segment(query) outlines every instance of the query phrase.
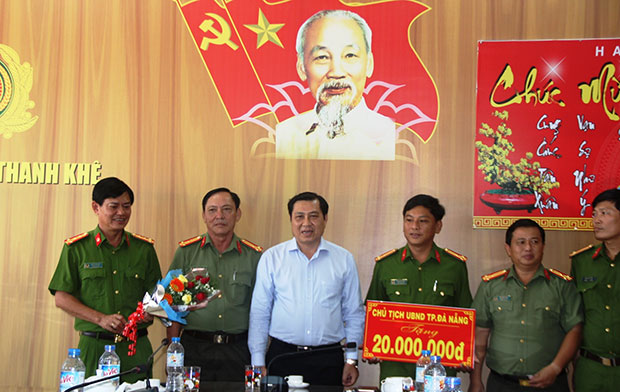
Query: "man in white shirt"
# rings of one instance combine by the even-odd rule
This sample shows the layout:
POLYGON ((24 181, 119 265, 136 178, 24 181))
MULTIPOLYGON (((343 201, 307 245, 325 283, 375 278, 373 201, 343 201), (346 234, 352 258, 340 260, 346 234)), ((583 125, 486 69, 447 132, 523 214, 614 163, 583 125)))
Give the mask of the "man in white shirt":
POLYGON ((364 311, 355 261, 349 251, 322 238, 327 220, 328 205, 324 198, 312 192, 304 192, 293 197, 288 204, 294 238, 279 244, 265 251, 259 262, 250 313, 250 322, 248 343, 252 359, 252 365, 265 367, 273 360, 268 372, 273 375, 301 374, 308 383, 316 385, 353 385, 358 378, 357 361, 357 349, 348 348, 343 359, 341 342, 361 344, 364 324, 364 311), (287 353, 298 353, 279 359, 275 357, 287 353), (270 336, 271 341, 267 350, 270 336))

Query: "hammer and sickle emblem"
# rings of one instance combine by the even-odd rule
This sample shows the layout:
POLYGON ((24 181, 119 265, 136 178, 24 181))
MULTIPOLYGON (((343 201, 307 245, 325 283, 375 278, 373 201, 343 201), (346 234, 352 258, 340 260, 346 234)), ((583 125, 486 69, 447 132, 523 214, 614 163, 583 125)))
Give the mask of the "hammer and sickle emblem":
POLYGON ((200 45, 200 49, 206 51, 210 44, 220 45, 224 44, 228 45, 231 49, 236 50, 238 49, 238 45, 231 41, 231 29, 228 23, 220 15, 213 13, 205 13, 205 15, 212 18, 203 20, 199 27, 204 33, 210 32, 216 37, 214 38, 203 37, 200 45), (214 21, 218 23, 221 29, 222 30, 217 30, 214 26, 214 21))

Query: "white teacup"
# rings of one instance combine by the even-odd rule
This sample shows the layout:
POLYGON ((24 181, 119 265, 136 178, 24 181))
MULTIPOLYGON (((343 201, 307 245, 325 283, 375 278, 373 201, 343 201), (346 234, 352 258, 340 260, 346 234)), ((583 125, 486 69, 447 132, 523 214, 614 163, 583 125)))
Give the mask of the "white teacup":
POLYGON ((291 385, 300 385, 304 383, 302 375, 291 375, 284 377, 284 378, 290 386, 291 385))
POLYGON ((402 392, 403 384, 403 380, 412 380, 411 378, 403 377, 388 377, 381 381, 381 392, 402 392))

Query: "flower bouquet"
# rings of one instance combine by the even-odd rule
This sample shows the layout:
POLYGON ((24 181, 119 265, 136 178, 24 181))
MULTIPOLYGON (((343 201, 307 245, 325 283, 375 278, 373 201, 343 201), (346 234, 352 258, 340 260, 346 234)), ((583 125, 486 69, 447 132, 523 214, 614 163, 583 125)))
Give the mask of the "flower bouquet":
POLYGON ((145 293, 143 301, 138 303, 136 311, 130 315, 123 331, 122 335, 132 342, 129 347, 129 356, 135 355, 135 345, 137 338, 137 324, 145 319, 146 313, 168 320, 186 324, 184 317, 191 311, 206 307, 210 300, 219 296, 222 291, 214 289, 209 283, 210 279, 206 268, 193 268, 189 273, 183 274, 181 270, 172 270, 161 280, 157 284, 154 293, 145 293))

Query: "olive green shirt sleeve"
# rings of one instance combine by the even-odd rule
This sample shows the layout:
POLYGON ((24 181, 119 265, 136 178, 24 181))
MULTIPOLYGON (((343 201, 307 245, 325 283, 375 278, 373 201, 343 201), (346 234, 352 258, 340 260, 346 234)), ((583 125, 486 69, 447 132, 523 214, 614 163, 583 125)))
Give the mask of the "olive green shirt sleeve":
POLYGON ((55 295, 56 291, 65 291, 77 297, 79 277, 78 270, 75 258, 72 256, 70 246, 64 243, 56 269, 48 287, 51 294, 55 295))
POLYGON ((582 301, 576 288, 575 282, 571 281, 561 285, 563 303, 563 307, 561 313, 561 317, 560 324, 562 328, 566 333, 576 326, 584 321, 583 306, 582 301))
POLYGON ((153 246, 150 246, 147 251, 147 255, 146 259, 148 264, 146 271, 145 278, 145 283, 144 292, 153 292, 156 288, 157 283, 162 277, 161 269, 157 254, 153 246))
POLYGON ((472 306, 472 297, 469 282, 467 268, 465 262, 461 262, 460 269, 461 269, 460 276, 459 285, 457 288, 457 293, 456 297, 457 307, 468 308, 472 306))
POLYGON ((481 282, 479 286, 472 304, 471 307, 475 309, 476 313, 476 326, 482 328, 492 328, 493 323, 489 309, 487 305, 489 302, 487 291, 488 291, 488 284, 485 282, 481 282))

